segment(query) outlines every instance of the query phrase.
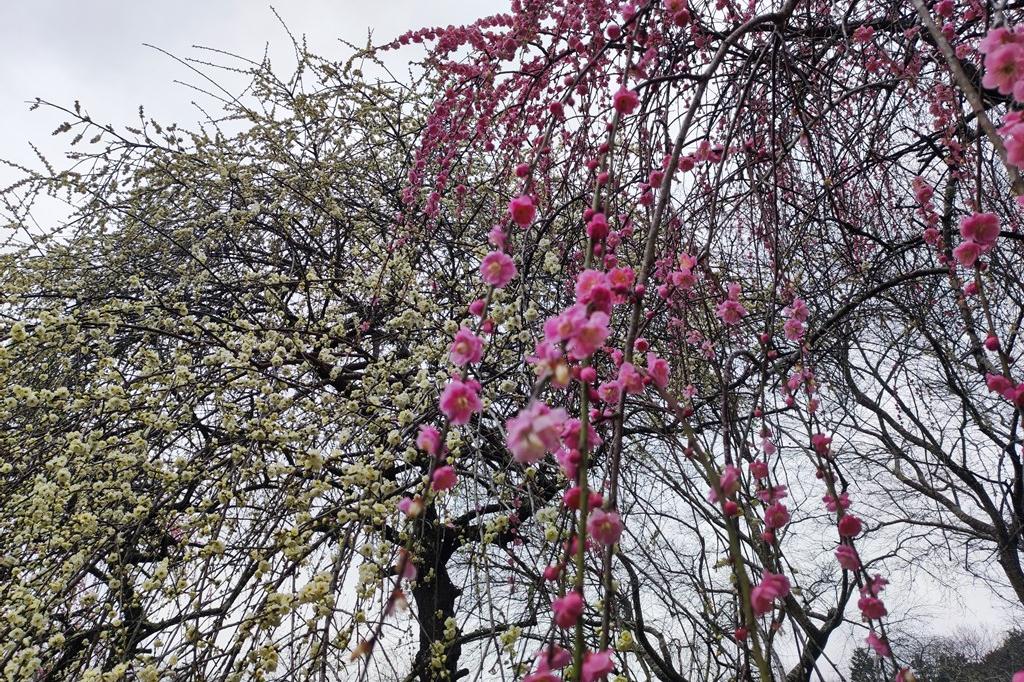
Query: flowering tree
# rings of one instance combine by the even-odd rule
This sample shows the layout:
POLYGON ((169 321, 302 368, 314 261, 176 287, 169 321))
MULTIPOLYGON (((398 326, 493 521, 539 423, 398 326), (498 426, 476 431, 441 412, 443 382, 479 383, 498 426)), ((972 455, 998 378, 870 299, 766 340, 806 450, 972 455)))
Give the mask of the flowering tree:
POLYGON ((302 55, 297 77, 281 83, 263 64, 250 66, 258 108, 230 100, 227 120, 193 134, 143 121, 128 138, 74 110, 60 130, 107 141, 68 172, 35 174, 6 193, 11 220, 31 240, 4 260, 3 551, 3 666, 11 679, 476 679, 574 680, 807 679, 835 667, 828 643, 854 629, 889 677, 910 680, 909 658, 888 642, 886 621, 901 604, 887 577, 954 547, 1017 610, 1024 606, 1024 479, 1018 421, 1024 404, 1018 333, 1022 313, 1020 213, 1024 47, 1017 6, 982 2, 892 3, 515 0, 510 11, 466 26, 415 30, 359 58, 427 42, 422 83, 368 83, 353 68, 302 55), (29 225, 33 200, 63 192, 76 208, 69 223, 43 237, 29 225))

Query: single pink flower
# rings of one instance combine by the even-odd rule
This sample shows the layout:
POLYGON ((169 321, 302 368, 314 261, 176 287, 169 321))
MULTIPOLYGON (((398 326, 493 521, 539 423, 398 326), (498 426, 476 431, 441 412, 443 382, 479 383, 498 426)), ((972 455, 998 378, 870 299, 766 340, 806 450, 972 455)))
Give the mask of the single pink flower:
POLYGON ((759 584, 751 590, 751 605, 756 615, 761 616, 772 610, 774 601, 784 597, 789 594, 791 588, 788 578, 781 574, 775 574, 765 571, 759 584))
MULTIPOLYGON (((576 448, 578 444, 582 428, 582 424, 578 418, 571 418, 566 421, 562 435, 563 441, 568 447, 576 448)), ((603 441, 595 429, 592 424, 588 424, 587 435, 587 441, 593 449, 600 446, 603 441)))
POLYGON ((629 292, 633 287, 635 279, 635 273, 633 269, 629 267, 615 267, 609 271, 607 275, 609 284, 615 293, 622 294, 629 292))
POLYGON ((623 362, 619 369, 618 382, 627 394, 637 394, 643 392, 643 377, 632 363, 623 362))
POLYGON ((891 657, 892 653, 889 645, 885 639, 880 637, 873 631, 866 637, 866 642, 876 653, 879 657, 891 657))
POLYGON ((959 224, 960 234, 966 240, 971 240, 976 242, 984 249, 995 243, 1000 233, 999 218, 993 213, 976 213, 962 218, 959 224))
POLYGON ((568 308, 558 315, 547 319, 544 325, 545 341, 549 343, 558 343, 573 338, 586 323, 587 319, 586 306, 581 304, 577 304, 568 308))
POLYGON ((614 670, 611 651, 607 650, 596 652, 586 652, 582 667, 581 682, 598 682, 603 679, 614 670))
POLYGON ((497 288, 503 288, 516 276, 517 270, 514 262, 510 256, 500 251, 492 251, 485 256, 480 267, 481 276, 484 282, 497 288))
POLYGON ((438 429, 432 425, 425 424, 420 426, 417 437, 416 442, 417 447, 428 454, 435 456, 440 452, 441 446, 440 433, 438 429))
POLYGON ((838 523, 838 531, 840 536, 846 538, 853 538, 859 535, 863 529, 863 522, 857 517, 847 512, 838 523))
POLYGON ((973 240, 964 240, 953 251, 954 258, 964 267, 969 268, 973 267, 978 258, 982 252, 982 246, 973 240))
POLYGON ((444 465, 435 470, 432 477, 431 487, 435 492, 447 490, 453 488, 457 482, 457 475, 454 468, 449 465, 444 465))
POLYGON ((552 645, 542 649, 536 654, 535 659, 537 663, 536 670, 539 671, 557 670, 563 668, 571 663, 572 659, 572 653, 560 646, 556 645, 552 645))
POLYGON ((609 381, 601 384, 598 388, 598 396, 603 403, 610 404, 617 404, 621 394, 621 384, 617 381, 609 381))
POLYGON ((456 334, 450 349, 449 358, 452 363, 458 366, 462 366, 478 363, 482 357, 483 341, 470 330, 462 326, 456 334))
POLYGON ((865 595, 858 600, 858 607, 861 611, 864 620, 877 620, 887 615, 887 610, 883 602, 876 597, 865 595))
POLYGON ((557 625, 564 629, 568 629, 572 627, 576 624, 583 612, 585 604, 581 595, 577 592, 573 591, 560 598, 555 599, 552 603, 552 609, 554 613, 554 620, 557 625))
POLYGON ((683 268, 683 269, 673 272, 671 276, 671 281, 673 285, 681 289, 686 290, 692 289, 696 282, 696 275, 688 268, 683 268))
POLYGON ((522 195, 515 198, 510 202, 508 210, 513 221, 522 228, 528 227, 534 220, 536 215, 537 209, 531 196, 526 195, 522 195))
POLYGON ((527 465, 531 464, 541 459, 548 453, 553 453, 560 447, 562 431, 568 416, 564 409, 560 408, 553 409, 541 402, 534 402, 506 422, 506 441, 515 461, 527 465))
POLYGON ((605 273, 591 269, 587 269, 582 271, 577 277, 575 288, 576 302, 582 304, 586 304, 590 303, 597 298, 610 301, 611 295, 610 285, 607 277, 605 273))
POLYGON ((832 438, 822 433, 817 433, 812 436, 811 443, 814 450, 821 456, 828 456, 832 439, 832 438))
POLYGON ((717 488, 713 486, 708 495, 708 500, 713 503, 721 499, 722 493, 726 497, 731 497, 739 489, 740 481, 740 470, 736 467, 732 465, 725 466, 719 479, 719 484, 717 488))
POLYGON ((790 520, 790 515, 785 505, 780 502, 777 502, 765 509, 765 526, 769 529, 774 530, 784 527, 790 520))
POLYGON ((613 104, 616 111, 620 114, 625 115, 629 115, 636 109, 639 104, 639 95, 634 91, 622 87, 613 95, 613 104))
POLYGON ((667 387, 669 379, 669 366, 667 361, 649 352, 646 357, 647 363, 647 373, 654 385, 663 389, 667 387))
POLYGON ((500 225, 494 225, 488 235, 488 241, 497 248, 504 250, 506 245, 507 235, 500 225))
POLYGON ((856 549, 849 545, 843 544, 838 546, 835 551, 835 555, 840 565, 844 570, 855 571, 861 567, 861 563, 856 549))
POLYGON ((588 533, 594 540, 604 545, 609 546, 615 544, 620 538, 623 528, 619 515, 615 511, 607 512, 599 508, 593 510, 589 516, 587 524, 588 533))
POLYGON ((984 61, 985 71, 982 81, 983 87, 996 89, 1002 94, 1007 95, 1013 93, 1015 83, 1020 80, 1024 71, 1024 51, 1021 46, 1014 43, 999 46, 988 53, 984 61))
POLYGON ((726 325, 737 325, 747 313, 743 305, 737 300, 730 298, 720 303, 716 310, 716 314, 722 321, 726 325))
POLYGON ((594 312, 572 337, 567 345, 567 350, 571 360, 582 360, 590 356, 597 351, 608 337, 610 333, 608 326, 610 318, 605 312, 594 312))
POLYGON ((439 405, 442 412, 453 424, 460 425, 468 423, 473 414, 482 410, 482 404, 478 396, 479 384, 471 380, 464 381, 453 378, 446 386, 440 397, 439 405))
POLYGON ((599 242, 607 236, 609 232, 609 225, 606 217, 604 213, 599 212, 594 214, 588 222, 586 230, 588 237, 595 242, 599 242))
POLYGON ((769 473, 769 468, 766 462, 759 460, 755 460, 749 464, 748 468, 752 476, 757 479, 764 479, 768 477, 769 473))
POLYGON ((1021 670, 1015 673, 1012 679, 1012 682, 1024 682, 1024 670, 1021 670))
POLYGON ((423 509, 423 500, 418 496, 414 498, 410 497, 404 497, 399 502, 397 506, 399 511, 410 518, 414 518, 418 516, 423 509))

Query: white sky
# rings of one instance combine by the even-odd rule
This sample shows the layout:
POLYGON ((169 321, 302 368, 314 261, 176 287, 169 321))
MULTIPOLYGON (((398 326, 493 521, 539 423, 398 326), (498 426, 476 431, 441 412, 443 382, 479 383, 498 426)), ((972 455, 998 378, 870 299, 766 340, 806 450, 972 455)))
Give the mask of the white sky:
MULTIPOLYGON (((167 56, 142 45, 149 42, 181 57, 200 56, 191 45, 208 45, 258 59, 266 45, 281 74, 291 68, 289 39, 263 0, 175 0, 166 3, 149 0, 0 0, 0 143, 0 158, 35 165, 27 140, 32 140, 56 160, 68 137, 53 139, 49 135, 62 119, 50 111, 29 112, 27 102, 38 97, 70 106, 76 98, 96 121, 120 126, 134 122, 139 104, 161 123, 178 122, 188 129, 202 116, 190 103, 197 94, 173 80, 200 83, 199 78, 167 56)), ((278 0, 276 7, 295 35, 305 34, 313 51, 326 56, 344 56, 349 49, 336 42, 339 37, 363 45, 371 25, 379 44, 409 29, 429 25, 457 24, 507 9, 510 0, 278 0)), ((959 621, 1002 629, 1008 614, 983 587, 964 583, 956 596, 941 591, 924 578, 901 596, 891 587, 888 598, 922 605, 917 613, 933 626, 959 621)), ((17 174, 0 166, 0 186, 7 185, 17 174)))
MULTIPOLYGON (((167 56, 142 45, 148 42, 181 57, 202 56, 190 47, 195 44, 215 47, 258 59, 266 46, 282 74, 287 74, 291 65, 289 40, 265 0, 17 0, 0 0, 0 145, 0 158, 30 163, 33 157, 26 141, 31 140, 56 156, 63 147, 52 143, 50 133, 61 121, 53 112, 29 112, 26 102, 38 97, 70 106, 78 98, 94 120, 119 126, 135 121, 139 104, 161 123, 177 122, 188 128, 202 116, 190 103, 196 94, 173 80, 199 83, 199 78, 167 56)), ((384 42, 413 27, 464 23, 508 8, 509 0, 277 0, 273 4, 294 34, 305 34, 313 51, 326 56, 347 55, 347 48, 337 43, 338 38, 365 45, 367 28, 373 26, 376 42, 384 42)), ((0 169, 0 185, 13 176, 7 169, 0 169)))

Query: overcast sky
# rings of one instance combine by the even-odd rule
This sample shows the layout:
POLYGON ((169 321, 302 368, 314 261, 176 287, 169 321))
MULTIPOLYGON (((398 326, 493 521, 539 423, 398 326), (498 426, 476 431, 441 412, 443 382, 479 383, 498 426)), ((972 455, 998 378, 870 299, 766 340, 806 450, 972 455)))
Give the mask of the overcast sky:
MULTIPOLYGON (((50 141, 50 133, 61 121, 51 112, 29 113, 26 102, 36 97, 70 105, 77 98, 95 120, 116 125, 131 124, 140 104, 160 122, 176 121, 188 127, 202 116, 190 103, 196 94, 173 81, 177 79, 197 83, 199 79, 171 58, 142 45, 147 42, 182 57, 199 55, 191 46, 204 44, 258 59, 267 45, 280 73, 288 73, 290 45, 268 2, 261 0, 173 0, 164 3, 151 0, 0 0, 0 157, 25 162, 33 158, 26 140, 40 143, 46 152, 58 153, 61 148, 50 141)), ((340 38, 364 45, 368 28, 372 27, 377 43, 388 40, 412 27, 463 23, 508 8, 509 0, 280 0, 274 5, 293 33, 306 35, 312 50, 325 56, 347 56, 348 49, 336 41, 340 38)), ((7 171, 0 171, 0 181, 11 176, 7 171)))

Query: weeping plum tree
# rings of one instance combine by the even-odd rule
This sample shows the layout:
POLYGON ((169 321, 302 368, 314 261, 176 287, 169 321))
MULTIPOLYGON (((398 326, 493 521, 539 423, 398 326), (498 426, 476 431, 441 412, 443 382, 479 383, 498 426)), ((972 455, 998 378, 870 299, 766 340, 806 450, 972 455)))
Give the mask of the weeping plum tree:
POLYGON ((301 54, 297 76, 281 82, 264 63, 249 65, 254 103, 227 100, 225 117, 192 133, 142 120, 129 136, 71 109, 59 130, 97 139, 68 172, 35 172, 5 194, 11 224, 28 242, 5 255, 3 273, 3 570, 0 656, 9 679, 263 679, 796 680, 839 674, 828 645, 856 632, 888 679, 912 680, 911 656, 887 639, 887 620, 902 613, 900 574, 910 567, 964 564, 1019 612, 1024 605, 1024 491, 1019 418, 1024 405, 1019 329, 1024 312, 1020 218, 1024 34, 1019 3, 911 2, 516 0, 509 11, 465 26, 414 30, 343 65, 301 54), (422 78, 411 84, 368 82, 352 64, 421 43, 422 78), (72 219, 43 235, 31 222, 32 203, 44 194, 68 198, 72 219))

